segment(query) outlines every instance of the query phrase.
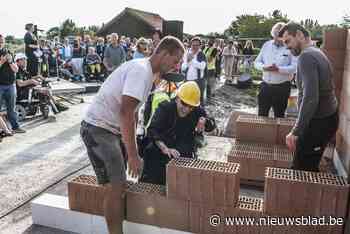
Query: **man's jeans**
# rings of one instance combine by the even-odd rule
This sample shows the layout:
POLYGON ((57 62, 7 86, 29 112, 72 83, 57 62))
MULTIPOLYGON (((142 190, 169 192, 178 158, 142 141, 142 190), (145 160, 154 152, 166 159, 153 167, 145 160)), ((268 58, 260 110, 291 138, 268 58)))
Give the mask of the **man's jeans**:
POLYGON ((14 85, 0 85, 0 108, 3 103, 4 103, 6 108, 8 119, 12 127, 12 129, 16 129, 20 127, 19 126, 17 118, 17 113, 15 112, 16 98, 16 86, 14 85))

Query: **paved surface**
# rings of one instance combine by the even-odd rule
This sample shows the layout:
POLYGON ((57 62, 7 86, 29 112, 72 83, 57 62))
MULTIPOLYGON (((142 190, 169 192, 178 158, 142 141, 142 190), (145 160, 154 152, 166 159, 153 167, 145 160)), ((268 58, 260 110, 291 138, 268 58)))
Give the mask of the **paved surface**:
MULTIPOLYGON (((82 114, 92 99, 92 95, 84 96, 85 103, 70 106, 68 111, 58 114, 56 122, 45 121, 39 118, 27 122, 23 125, 27 132, 26 134, 18 134, 12 137, 5 138, 0 145, 0 216, 5 214, 11 210, 47 188, 51 184, 56 183, 62 178, 82 168, 85 168, 78 172, 49 188, 45 192, 61 195, 67 195, 67 180, 80 174, 93 174, 82 142, 79 136, 79 127, 82 114)), ((65 232, 32 224, 30 208, 30 204, 28 203, 0 220, 0 234, 15 234, 19 233, 34 234, 67 234, 70 232, 65 232)), ((229 147, 231 139, 227 139, 215 137, 210 137, 208 141, 208 146, 200 153, 203 158, 225 161, 225 154, 229 151, 229 147)), ((262 197, 262 192, 249 189, 241 189, 241 193, 248 195, 262 197)))

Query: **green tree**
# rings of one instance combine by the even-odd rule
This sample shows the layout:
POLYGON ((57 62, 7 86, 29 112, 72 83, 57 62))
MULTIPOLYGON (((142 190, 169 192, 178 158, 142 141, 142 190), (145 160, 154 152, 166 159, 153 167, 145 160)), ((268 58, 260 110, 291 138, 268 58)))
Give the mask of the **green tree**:
POLYGON ((63 38, 70 35, 76 35, 77 30, 77 26, 76 25, 71 19, 68 19, 66 20, 61 24, 60 29, 60 34, 62 38, 63 38))
POLYGON ((346 14, 347 15, 343 16, 343 19, 341 24, 340 25, 345 28, 350 28, 350 15, 346 14))
POLYGON ((247 37, 264 38, 270 37, 270 32, 273 25, 278 22, 289 22, 288 16, 283 14, 280 10, 275 10, 267 16, 256 14, 252 15, 248 14, 237 16, 235 20, 231 22, 230 27, 223 32, 226 37, 237 37, 235 36, 243 37, 247 37))
POLYGON ((311 38, 321 38, 323 34, 323 29, 321 25, 319 24, 317 20, 309 19, 305 19, 300 22, 301 25, 310 32, 311 38))
POLYGON ((9 35, 5 37, 5 39, 6 43, 13 44, 15 43, 15 37, 13 35, 9 35))
POLYGON ((54 27, 50 29, 46 32, 46 34, 48 39, 52 39, 57 36, 60 36, 61 32, 59 27, 54 27))

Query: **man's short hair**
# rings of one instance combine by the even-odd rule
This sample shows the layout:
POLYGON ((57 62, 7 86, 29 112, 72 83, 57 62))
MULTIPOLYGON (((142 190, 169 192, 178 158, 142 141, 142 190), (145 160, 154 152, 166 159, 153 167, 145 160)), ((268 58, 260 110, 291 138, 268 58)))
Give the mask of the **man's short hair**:
POLYGON ((33 23, 29 23, 25 25, 25 30, 28 30, 34 26, 34 24, 33 23))
POLYGON ((305 37, 310 37, 310 33, 301 25, 293 22, 289 22, 282 27, 279 32, 279 37, 282 37, 285 31, 286 33, 286 30, 289 34, 295 37, 297 32, 297 31, 301 31, 305 37))
POLYGON ((196 36, 197 37, 193 37, 190 42, 191 42, 191 45, 194 41, 198 41, 201 45, 201 41, 200 37, 196 36))
POLYGON ((164 37, 159 43, 155 50, 156 55, 157 54, 164 50, 168 51, 170 55, 174 55, 178 50, 181 50, 184 54, 185 50, 183 43, 177 38, 169 35, 169 36, 164 37))

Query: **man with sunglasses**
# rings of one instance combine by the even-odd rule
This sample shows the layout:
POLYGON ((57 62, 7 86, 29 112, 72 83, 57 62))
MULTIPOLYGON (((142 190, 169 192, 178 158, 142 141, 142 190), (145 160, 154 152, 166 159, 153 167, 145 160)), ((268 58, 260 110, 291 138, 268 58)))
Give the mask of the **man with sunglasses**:
POLYGON ((179 87, 176 98, 169 102, 164 102, 160 104, 153 116, 150 125, 147 130, 147 136, 151 142, 145 147, 144 156, 144 167, 141 179, 144 182, 164 185, 166 181, 166 165, 173 157, 182 157, 193 158, 196 156, 195 135, 204 131, 213 131, 215 127, 215 123, 213 119, 208 118, 206 113, 200 105, 200 90, 196 82, 192 81, 187 81, 179 87))
POLYGON ((204 105, 203 102, 203 96, 206 85, 206 82, 204 78, 204 73, 206 66, 206 58, 205 54, 201 51, 201 41, 199 37, 195 37, 191 39, 190 44, 190 49, 185 53, 181 69, 186 75, 186 80, 191 81, 195 81, 198 85, 200 89, 202 95, 201 96, 201 104, 204 105))

